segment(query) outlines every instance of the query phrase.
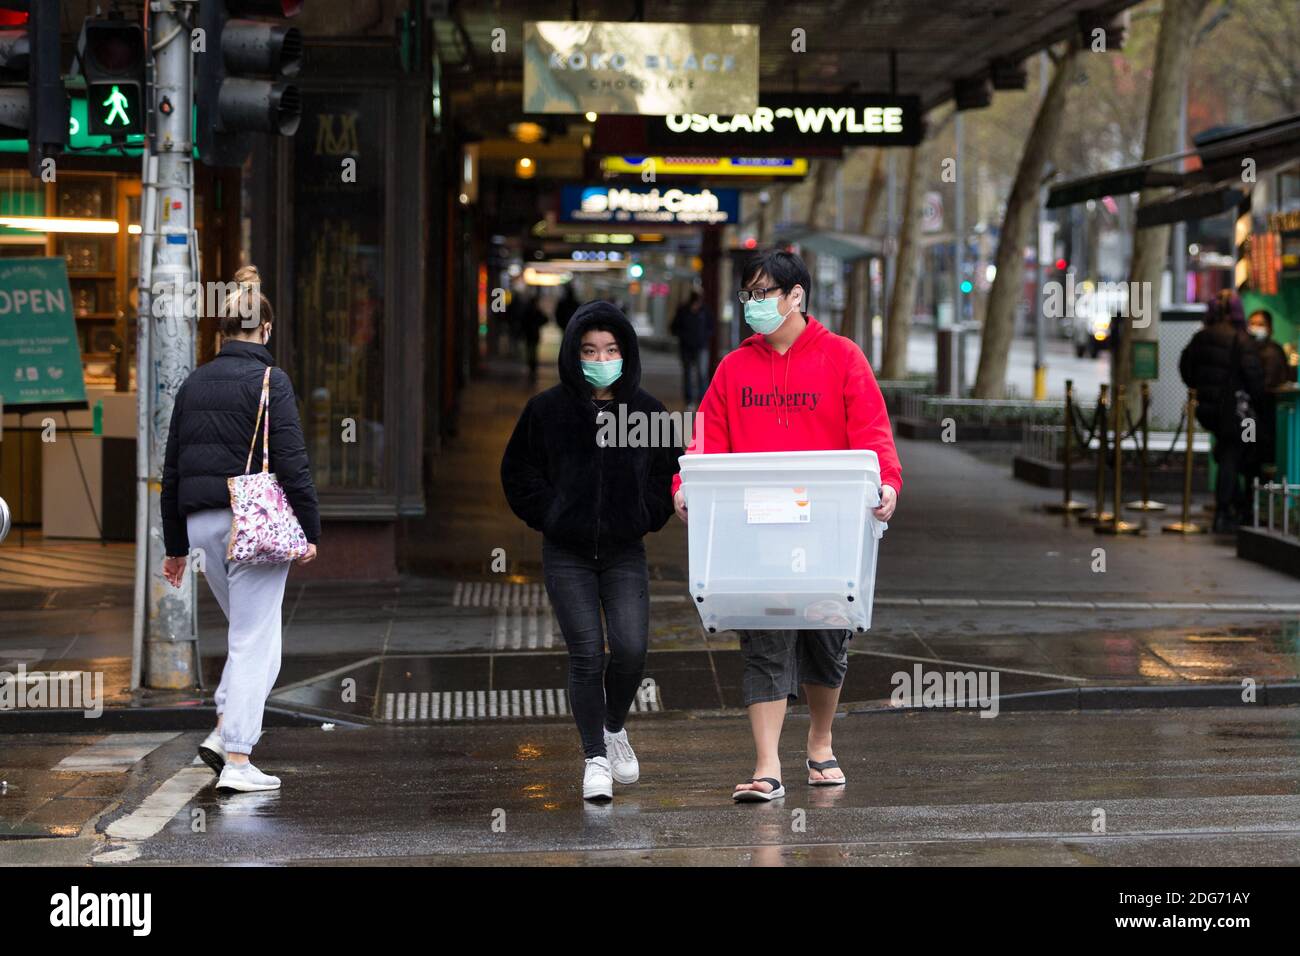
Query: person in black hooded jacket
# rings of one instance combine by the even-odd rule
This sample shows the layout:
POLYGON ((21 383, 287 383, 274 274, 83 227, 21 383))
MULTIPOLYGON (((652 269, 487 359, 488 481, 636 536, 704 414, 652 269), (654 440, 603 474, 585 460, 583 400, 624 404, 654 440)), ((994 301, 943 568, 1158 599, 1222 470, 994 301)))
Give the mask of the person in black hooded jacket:
POLYGON ((623 313, 610 302, 594 301, 580 307, 569 322, 558 354, 561 383, 529 399, 505 449, 500 476, 510 508, 529 526, 543 534, 544 583, 569 652, 569 698, 586 757, 583 794, 586 799, 612 799, 612 779, 625 784, 636 782, 640 770, 623 724, 643 676, 649 625, 649 583, 643 536, 662 528, 674 512, 670 488, 684 436, 653 424, 636 431, 635 422, 663 423, 664 405, 640 388, 638 337, 623 313), (607 667, 604 654, 606 639, 611 651, 607 667))

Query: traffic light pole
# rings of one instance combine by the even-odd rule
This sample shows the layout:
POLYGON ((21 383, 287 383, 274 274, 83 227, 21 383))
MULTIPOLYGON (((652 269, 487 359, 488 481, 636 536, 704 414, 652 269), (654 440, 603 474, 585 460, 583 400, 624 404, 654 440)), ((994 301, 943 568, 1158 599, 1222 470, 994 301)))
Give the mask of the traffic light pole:
POLYGON ((193 206, 192 78, 190 30, 170 10, 188 6, 191 23, 199 5, 185 0, 152 1, 146 14, 146 36, 153 53, 152 76, 146 96, 149 124, 143 159, 142 224, 139 302, 137 508, 137 529, 147 529, 137 536, 137 584, 132 686, 175 689, 194 687, 199 666, 195 606, 195 575, 190 567, 180 588, 173 588, 162 575, 161 567, 165 552, 160 505, 161 479, 168 429, 177 392, 195 365, 197 315, 190 298, 199 278, 193 206))

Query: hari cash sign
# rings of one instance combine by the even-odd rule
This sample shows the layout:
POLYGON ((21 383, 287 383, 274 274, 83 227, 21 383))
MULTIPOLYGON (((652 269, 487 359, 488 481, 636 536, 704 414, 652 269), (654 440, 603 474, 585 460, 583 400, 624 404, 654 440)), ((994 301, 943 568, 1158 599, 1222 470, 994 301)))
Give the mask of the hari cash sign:
POLYGON ((701 24, 568 21, 526 22, 524 34, 524 111, 536 113, 579 113, 636 114, 656 116, 685 112, 751 111, 758 106, 758 26, 747 24, 701 24))
POLYGON ((767 149, 792 143, 845 147, 856 146, 911 146, 919 142, 923 131, 917 98, 877 95, 765 94, 755 110, 724 113, 681 112, 648 122, 647 147, 666 149, 711 148, 738 152, 750 149, 767 149))
POLYGON ((716 225, 737 222, 740 201, 737 192, 731 189, 631 188, 566 186, 561 193, 561 220, 573 222, 716 225))

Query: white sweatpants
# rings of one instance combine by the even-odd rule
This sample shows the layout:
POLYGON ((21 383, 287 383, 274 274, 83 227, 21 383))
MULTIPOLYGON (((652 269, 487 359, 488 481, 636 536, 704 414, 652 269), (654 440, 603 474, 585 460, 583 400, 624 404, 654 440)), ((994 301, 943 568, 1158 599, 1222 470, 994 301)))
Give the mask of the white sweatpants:
POLYGON ((222 717, 221 737, 227 752, 249 754, 261 736, 264 706, 278 676, 281 660, 281 612, 290 563, 248 564, 225 560, 232 520, 230 508, 204 510, 190 514, 187 519, 190 548, 204 551, 205 577, 228 622, 228 654, 215 697, 216 711, 222 717))

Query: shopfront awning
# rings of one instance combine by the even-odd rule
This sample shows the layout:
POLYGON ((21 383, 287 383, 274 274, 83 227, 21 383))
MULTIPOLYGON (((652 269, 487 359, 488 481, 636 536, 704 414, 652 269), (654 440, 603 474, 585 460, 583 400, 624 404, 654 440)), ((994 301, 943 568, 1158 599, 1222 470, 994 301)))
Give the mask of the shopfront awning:
POLYGON ((778 245, 798 244, 801 250, 807 250, 819 255, 831 256, 843 262, 849 262, 873 256, 880 257, 884 255, 882 240, 871 237, 841 232, 809 229, 797 227, 778 231, 776 241, 778 245))
POLYGON ((1217 130, 1196 137, 1194 152, 1162 158, 1056 184, 1050 189, 1046 208, 1059 208, 1110 195, 1125 194, 1156 187, 1174 187, 1174 192, 1138 207, 1136 225, 1140 229, 1212 217, 1236 208, 1244 198, 1243 173, 1249 167, 1255 175, 1274 167, 1300 159, 1300 114, 1294 114, 1245 128, 1217 130), (1170 168, 1178 160, 1192 157, 1199 161, 1198 168, 1183 172, 1170 168))

